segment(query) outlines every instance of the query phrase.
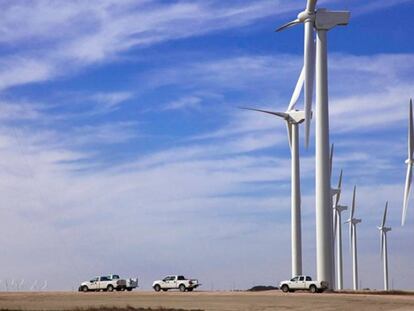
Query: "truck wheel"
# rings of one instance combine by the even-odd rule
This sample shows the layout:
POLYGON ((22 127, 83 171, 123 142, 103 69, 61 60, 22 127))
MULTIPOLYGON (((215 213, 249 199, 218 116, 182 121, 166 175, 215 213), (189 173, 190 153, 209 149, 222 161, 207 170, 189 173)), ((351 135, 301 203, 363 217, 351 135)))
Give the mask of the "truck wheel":
POLYGON ((312 293, 316 293, 317 291, 317 289, 315 285, 311 285, 309 288, 310 292, 312 293))
POLYGON ((160 285, 156 284, 154 287, 154 290, 157 292, 159 292, 161 289, 160 285))
POLYGON ((127 291, 132 291, 132 288, 126 288, 127 291))
POLYGON ((86 286, 84 286, 81 288, 82 292, 88 292, 88 287, 86 286))
POLYGON ((181 284, 179 287, 180 292, 185 292, 186 288, 184 284, 181 284))
POLYGON ((107 291, 110 292, 111 292, 115 289, 114 288, 112 285, 108 285, 107 287, 107 291))
POLYGON ((289 288, 285 283, 283 286, 282 284, 281 290, 285 293, 289 292, 289 288))
POLYGON ((193 291, 193 288, 189 288, 187 289, 189 292, 193 291))
POLYGON ((167 292, 169 290, 165 288, 166 289, 161 289, 165 292, 167 292))

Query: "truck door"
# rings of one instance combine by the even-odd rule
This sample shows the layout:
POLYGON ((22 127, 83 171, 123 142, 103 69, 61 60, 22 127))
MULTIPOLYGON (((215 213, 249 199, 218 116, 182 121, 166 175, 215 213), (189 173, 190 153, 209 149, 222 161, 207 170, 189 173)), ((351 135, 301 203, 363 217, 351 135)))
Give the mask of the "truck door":
POLYGON ((163 279, 165 285, 164 287, 169 289, 174 288, 174 281, 175 277, 171 276, 166 277, 164 280, 163 279))
POLYGON ((298 282, 298 288, 303 289, 307 288, 306 287, 305 277, 304 276, 300 276, 298 282))
POLYGON ((90 281, 89 289, 93 290, 97 290, 98 288, 98 280, 99 280, 97 277, 91 280, 90 281))

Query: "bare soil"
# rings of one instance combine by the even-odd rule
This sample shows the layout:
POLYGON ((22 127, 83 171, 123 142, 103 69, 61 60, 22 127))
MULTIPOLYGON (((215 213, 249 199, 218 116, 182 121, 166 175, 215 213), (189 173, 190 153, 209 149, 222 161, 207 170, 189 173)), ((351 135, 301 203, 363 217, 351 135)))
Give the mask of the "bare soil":
POLYGON ((0 310, 74 310, 105 307, 110 308, 114 307, 123 308, 129 307, 138 308, 151 308, 155 309, 160 307, 167 308, 190 310, 234 311, 279 310, 316 310, 323 311, 327 310, 378 311, 385 310, 414 311, 414 295, 375 295, 359 293, 358 295, 347 293, 331 293, 315 294, 298 292, 285 294, 279 291, 255 292, 188 292, 184 293, 174 292, 161 293, 137 291, 135 292, 108 292, 92 293, 64 292, 20 292, 16 293, 6 292, 0 293, 0 310))

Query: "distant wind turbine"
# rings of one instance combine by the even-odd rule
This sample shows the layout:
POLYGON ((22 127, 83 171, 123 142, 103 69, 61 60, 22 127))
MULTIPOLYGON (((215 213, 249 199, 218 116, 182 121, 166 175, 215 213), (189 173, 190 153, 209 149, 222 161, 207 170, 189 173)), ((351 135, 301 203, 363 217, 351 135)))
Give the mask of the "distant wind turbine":
POLYGON ((35 280, 31 287, 30 288, 31 292, 32 291, 36 290, 37 285, 38 281, 39 280, 35 280))
POLYGON ((302 247, 301 234, 301 204, 300 181, 299 145, 299 124, 303 122, 305 118, 305 113, 294 109, 300 95, 304 79, 304 72, 303 68, 296 85, 286 112, 274 112, 265 110, 250 108, 240 108, 243 109, 257 111, 276 116, 285 120, 286 124, 289 144, 291 152, 291 249, 292 271, 292 277, 302 274, 302 247))
POLYGON ((334 213, 334 232, 336 243, 336 248, 337 282, 337 289, 342 291, 343 287, 343 267, 342 244, 342 226, 341 213, 349 208, 339 203, 342 190, 342 183, 343 171, 341 170, 339 178, 335 200, 333 205, 334 213))
POLYGON ((405 224, 409 198, 410 190, 412 179, 412 169, 414 161, 413 155, 414 149, 414 135, 413 114, 412 99, 410 99, 409 112, 408 136, 408 157, 405 162, 407 165, 407 170, 405 183, 404 196, 403 205, 402 222, 402 226, 405 224))
POLYGON ((353 288, 354 290, 358 290, 358 273, 357 250, 357 242, 356 225, 361 222, 361 219, 358 219, 354 218, 355 208, 356 186, 354 186, 352 204, 351 208, 350 217, 345 223, 349 223, 349 228, 350 240, 352 256, 353 279, 353 288))
POLYGON ((381 246, 380 250, 383 263, 384 277, 384 290, 388 290, 389 289, 388 284, 388 263, 387 242, 387 232, 391 231, 391 227, 387 227, 385 226, 386 218, 387 214, 388 202, 386 202, 385 208, 381 225, 377 227, 380 232, 381 238, 381 246))
POLYGON ((45 279, 43 286, 39 289, 42 290, 46 290, 46 289, 48 285, 47 279, 46 281, 45 279))

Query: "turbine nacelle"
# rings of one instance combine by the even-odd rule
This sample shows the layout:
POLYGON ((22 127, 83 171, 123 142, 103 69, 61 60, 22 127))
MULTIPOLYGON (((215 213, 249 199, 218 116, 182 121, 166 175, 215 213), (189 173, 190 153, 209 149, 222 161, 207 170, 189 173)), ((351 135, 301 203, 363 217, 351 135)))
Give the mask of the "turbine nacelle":
POLYGON ((387 227, 377 226, 377 229, 384 233, 386 233, 392 230, 392 229, 391 227, 387 227))
POLYGON ((405 164, 409 165, 413 165, 414 163, 414 158, 409 159, 411 158, 409 158, 405 160, 405 164))
POLYGON ((353 218, 352 219, 348 219, 345 223, 349 223, 353 225, 355 225, 362 222, 362 221, 361 219, 353 218))
POLYGON ((325 9, 319 9, 316 11, 315 18, 315 28, 319 30, 329 30, 335 27, 336 26, 343 26, 348 24, 349 22, 350 16, 350 12, 348 11, 329 11, 325 9))
POLYGON ((305 121, 305 111, 297 110, 291 110, 286 112, 286 114, 290 117, 286 120, 289 122, 293 124, 299 124, 305 121))
POLYGON ((333 209, 339 213, 340 213, 348 209, 348 206, 339 205, 335 205, 334 204, 333 209))

